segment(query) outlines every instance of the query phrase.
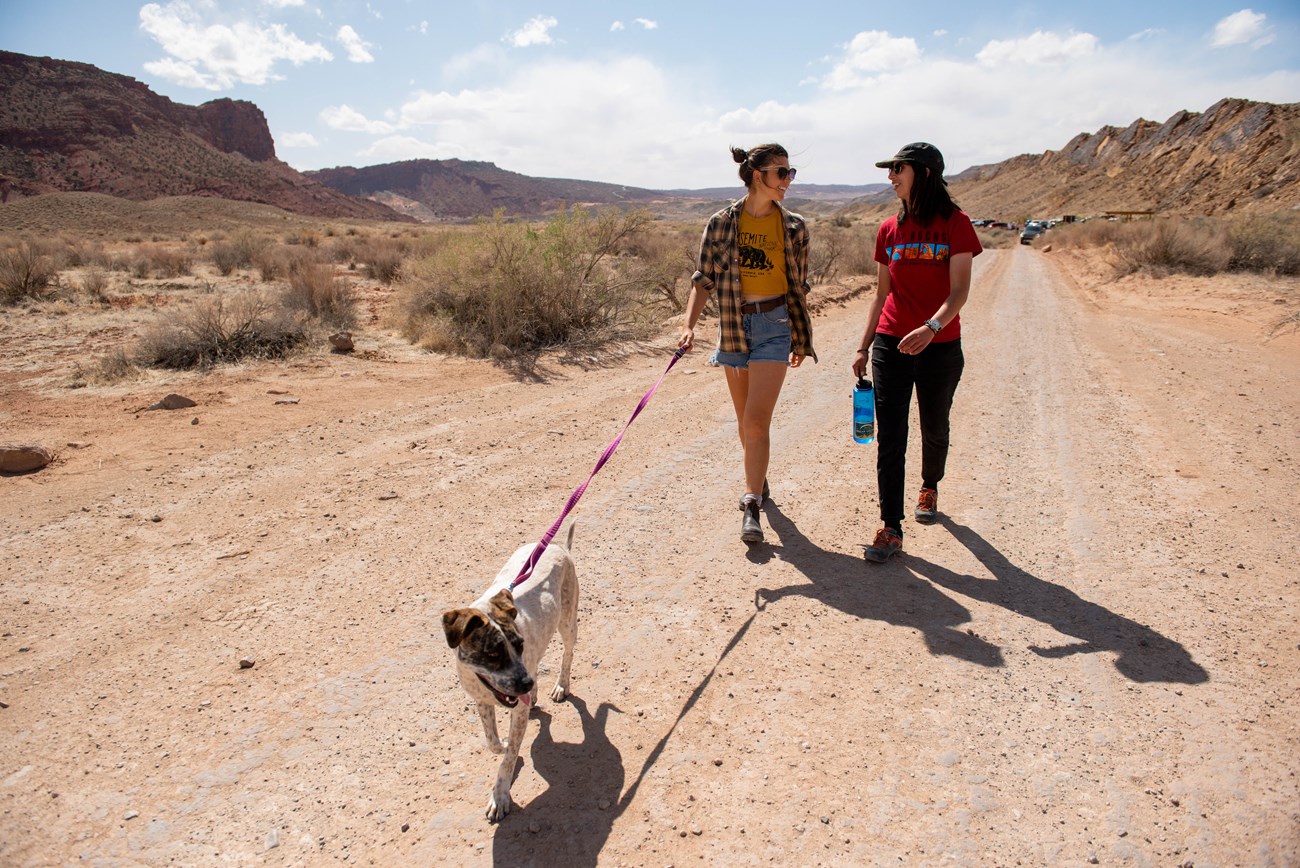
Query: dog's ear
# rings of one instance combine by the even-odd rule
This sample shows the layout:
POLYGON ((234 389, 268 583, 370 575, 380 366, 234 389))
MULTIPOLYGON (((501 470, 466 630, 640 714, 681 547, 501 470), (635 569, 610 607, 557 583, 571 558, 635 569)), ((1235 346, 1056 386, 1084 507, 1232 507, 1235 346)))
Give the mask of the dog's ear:
POLYGON ((481 611, 472 608, 448 610, 443 616, 443 624, 448 646, 452 648, 457 648, 468 634, 487 625, 487 618, 481 611))
POLYGON ((514 605, 513 595, 509 589, 502 589, 489 600, 493 614, 499 619, 513 621, 519 612, 514 605))

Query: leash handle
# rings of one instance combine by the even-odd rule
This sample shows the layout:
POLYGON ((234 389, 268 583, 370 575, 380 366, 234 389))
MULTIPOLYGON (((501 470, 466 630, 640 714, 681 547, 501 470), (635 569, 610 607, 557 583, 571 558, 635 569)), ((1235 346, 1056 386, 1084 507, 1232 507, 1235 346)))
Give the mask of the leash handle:
POLYGON ((656 382, 646 393, 640 401, 622 430, 603 452, 588 477, 570 496, 559 517, 534 548, 518 575, 507 588, 511 591, 529 578, 543 553, 560 529, 565 519, 581 498, 590 482, 615 452, 632 423, 646 406, 669 372, 684 355, 686 350, 680 347, 674 352, 667 366, 656 382))

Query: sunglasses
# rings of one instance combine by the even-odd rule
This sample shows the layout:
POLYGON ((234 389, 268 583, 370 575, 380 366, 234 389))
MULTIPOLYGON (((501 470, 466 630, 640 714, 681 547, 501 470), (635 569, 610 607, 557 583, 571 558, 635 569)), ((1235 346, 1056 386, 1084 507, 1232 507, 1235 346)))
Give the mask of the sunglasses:
POLYGON ((768 171, 775 171, 779 180, 783 181, 787 179, 794 180, 798 169, 781 166, 779 167, 770 167, 758 170, 764 173, 768 171))
POLYGON ((904 168, 909 163, 903 162, 896 162, 889 167, 889 172, 896 175, 901 174, 904 168))

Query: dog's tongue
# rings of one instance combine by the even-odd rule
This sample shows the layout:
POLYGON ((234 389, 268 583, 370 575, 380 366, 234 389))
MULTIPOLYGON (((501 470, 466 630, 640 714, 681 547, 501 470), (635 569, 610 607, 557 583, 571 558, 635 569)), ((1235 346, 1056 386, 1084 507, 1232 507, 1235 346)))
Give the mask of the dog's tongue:
POLYGON ((532 703, 531 691, 518 697, 519 702, 527 707, 531 707, 532 703))

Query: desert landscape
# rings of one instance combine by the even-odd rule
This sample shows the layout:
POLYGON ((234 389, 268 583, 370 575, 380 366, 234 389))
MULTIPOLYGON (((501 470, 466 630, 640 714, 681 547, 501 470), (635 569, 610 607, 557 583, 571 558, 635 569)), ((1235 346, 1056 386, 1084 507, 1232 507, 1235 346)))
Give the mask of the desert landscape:
MULTIPOLYGON (((91 65, 0 51, 0 690, 0 865, 987 865, 1286 866, 1300 865, 1300 551, 1300 389, 1300 107, 1224 98, 1205 110, 1077 134, 1060 149, 970 168, 952 178, 955 196, 979 222, 1062 221, 1025 245, 1010 228, 986 228, 962 325, 966 368, 953 412, 953 444, 935 525, 907 523, 903 553, 880 566, 862 558, 877 526, 873 449, 850 439, 851 365, 875 287, 872 239, 894 204, 880 185, 791 188, 813 232, 813 340, 821 359, 791 372, 777 408, 764 544, 739 541, 740 450, 726 385, 701 346, 674 367, 577 506, 574 552, 582 595, 570 697, 534 707, 512 787, 515 809, 495 824, 484 813, 496 766, 443 634, 442 613, 476 600, 514 549, 538 541, 667 366, 676 342, 691 245, 726 190, 668 191, 519 175, 488 162, 445 158, 301 174, 279 158, 261 109, 226 98, 188 107, 91 65), (532 313, 575 310, 590 322, 544 324, 532 313)), ((539 678, 545 698, 559 658, 552 646, 539 678)), ((915 445, 908 485, 920 487, 915 445)))
POLYGON ((849 439, 850 362, 872 283, 860 278, 815 288, 817 363, 793 372, 777 413, 766 545, 738 541, 736 430, 721 375, 692 352, 670 374, 578 506, 575 552, 583 595, 571 700, 535 709, 513 789, 516 810, 495 826, 482 813, 495 768, 441 632, 441 612, 475 599, 514 547, 537 541, 665 366, 676 334, 669 320, 655 339, 583 355, 545 354, 527 377, 495 362, 423 352, 379 325, 391 289, 363 281, 355 351, 220 366, 206 373, 158 371, 104 386, 78 380, 77 368, 130 340, 175 288, 91 315, 50 301, 5 310, 0 357, 4 440, 47 444, 57 457, 41 471, 5 477, 0 605, 0 859, 7 864, 644 864, 1293 865, 1300 856, 1296 515, 1300 288, 1295 277, 1116 275, 1104 251, 1007 246, 980 255, 965 321, 967 369, 954 412, 954 447, 936 526, 908 525, 904 555, 880 567, 861 558, 876 526, 872 450, 849 439), (189 409, 146 410, 172 392, 195 401, 189 409))

